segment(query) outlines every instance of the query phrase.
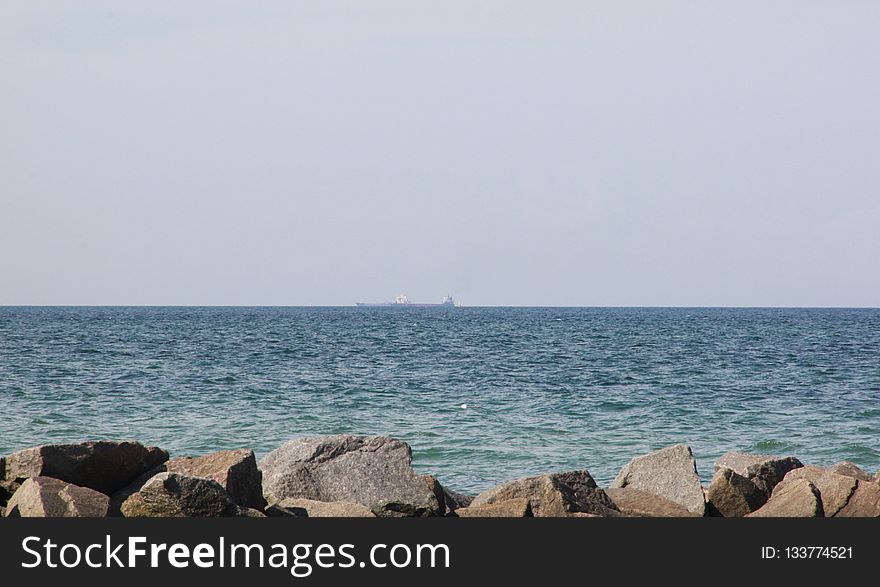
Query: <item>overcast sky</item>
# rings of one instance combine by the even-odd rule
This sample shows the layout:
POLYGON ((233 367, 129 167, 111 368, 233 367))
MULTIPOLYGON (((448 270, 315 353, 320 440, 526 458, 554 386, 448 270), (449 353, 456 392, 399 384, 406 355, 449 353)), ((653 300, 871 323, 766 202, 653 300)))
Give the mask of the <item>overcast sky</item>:
POLYGON ((880 305, 880 1, 601 2, 412 0, 240 2, 54 2, 0 0, 0 304, 343 304, 387 300, 402 292, 417 301, 437 301, 448 292, 467 305, 880 305))

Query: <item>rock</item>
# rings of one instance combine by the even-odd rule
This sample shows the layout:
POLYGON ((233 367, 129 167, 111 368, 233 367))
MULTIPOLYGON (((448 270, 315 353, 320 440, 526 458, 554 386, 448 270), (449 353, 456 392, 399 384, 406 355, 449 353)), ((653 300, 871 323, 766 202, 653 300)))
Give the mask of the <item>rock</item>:
POLYGON ((853 463, 847 461, 843 461, 830 466, 828 471, 853 478, 863 481, 871 482, 873 479, 871 475, 863 470, 853 463))
POLYGON ((129 484, 140 475, 167 460, 168 452, 155 447, 147 447, 136 442, 95 441, 76 444, 62 444, 44 445, 23 450, 6 456, 3 480, 6 485, 22 483, 25 479, 40 476, 55 478, 82 487, 90 488, 109 495, 129 484))
POLYGON ((474 497, 461 494, 447 489, 440 484, 438 480, 431 475, 421 476, 437 499, 442 513, 449 514, 455 510, 468 506, 474 497))
POLYGON ((880 517, 880 484, 870 481, 865 481, 857 480, 857 487, 845 506, 837 512, 836 517, 880 517))
POLYGON ((364 505, 380 516, 425 516, 442 515, 443 511, 437 497, 425 479, 415 473, 411 466, 412 455, 410 447, 404 442, 384 436, 365 436, 336 435, 303 438, 292 440, 267 454, 259 463, 263 474, 263 492, 269 503, 276 503, 287 498, 302 498, 327 502, 347 501, 364 505))
POLYGON ((252 508, 242 507, 237 505, 231 510, 230 515, 233 517, 244 517, 259 518, 263 518, 267 517, 262 511, 252 508))
POLYGON ((699 517, 699 515, 690 511, 682 505, 659 496, 629 487, 624 488, 608 488, 605 492, 620 512, 626 516, 647 517, 699 517))
POLYGON ((859 481, 852 477, 838 474, 826 468, 807 465, 790 471, 774 489, 774 493, 799 480, 806 480, 813 484, 819 491, 825 517, 835 517, 847 504, 858 486, 859 481))
POLYGON ((5 457, 0 456, 0 507, 4 506, 17 488, 17 485, 14 489, 11 487, 12 483, 11 481, 7 483, 5 477, 5 457))
POLYGON ((771 497, 765 505, 754 512, 750 513, 746 517, 823 517, 823 511, 821 498, 816 487, 806 479, 799 479, 774 491, 771 497))
POLYGON ((302 508, 293 508, 283 507, 278 504, 274 504, 265 508, 265 510, 267 517, 308 517, 308 514, 306 510, 302 508))
POLYGON ((300 498, 288 498, 279 502, 275 505, 281 508, 292 509, 294 510, 299 509, 305 510, 307 517, 324 517, 341 518, 364 517, 376 517, 374 513, 367 507, 360 504, 348 502, 324 502, 300 498))
POLYGON ((525 498, 529 500, 533 516, 538 517, 565 517, 577 512, 591 513, 607 516, 616 516, 621 514, 603 490, 598 488, 587 470, 581 470, 564 473, 557 473, 519 479, 491 488, 475 497, 469 507, 485 506, 518 498, 525 498))
POLYGON ((439 509, 438 511, 439 515, 443 515, 449 511, 446 502, 446 495, 444 489, 437 479, 431 475, 420 475, 421 479, 425 482, 427 487, 435 497, 439 505, 439 509))
POLYGON ((445 488, 443 489, 444 495, 444 499, 447 511, 454 511, 467 507, 472 503, 474 496, 462 494, 445 488))
POLYGON ((8 502, 6 516, 11 517, 105 517, 107 514, 109 498, 104 494, 89 488, 81 487, 54 478, 38 476, 26 479, 8 502))
POLYGON ((702 516, 705 512, 705 500, 695 461, 689 446, 678 444, 633 459, 623 467, 610 486, 614 488, 623 488, 628 487, 656 495, 680 504, 693 513, 702 516))
POLYGON ((173 459, 165 463, 165 471, 214 480, 225 489, 234 503, 242 507, 262 510, 266 504, 262 494, 262 475, 257 466, 253 451, 249 449, 239 449, 222 451, 199 457, 185 457, 173 459))
POLYGON ((731 469, 738 474, 749 479, 770 498, 775 485, 781 481, 790 470, 804 466, 796 457, 782 457, 767 455, 755 455, 732 451, 722 456, 715 464, 715 471, 725 468, 731 469))
POLYGON ((724 517, 742 517, 762 507, 768 500, 767 494, 748 478, 742 476, 731 469, 722 468, 714 475, 707 492, 707 507, 709 515, 724 517))
POLYGON ((0 518, 2 518, 6 517, 6 509, 4 506, 0 506, 0 518))
POLYGON ((515 498, 480 506, 474 506, 466 507, 455 510, 456 517, 502 517, 511 518, 532 517, 532 513, 529 498, 515 498))
POLYGON ((215 481, 199 477, 194 477, 168 472, 163 472, 155 475, 143 485, 139 491, 133 494, 121 504, 121 513, 126 517, 205 517, 238 516, 242 515, 241 508, 233 503, 225 489, 215 481))

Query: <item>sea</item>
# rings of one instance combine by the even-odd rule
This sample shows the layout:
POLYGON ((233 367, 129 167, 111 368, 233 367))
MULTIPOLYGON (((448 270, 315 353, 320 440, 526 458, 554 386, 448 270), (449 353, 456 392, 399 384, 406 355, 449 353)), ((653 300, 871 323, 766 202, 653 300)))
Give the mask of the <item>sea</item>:
POLYGON ((196 455, 238 447, 254 448, 258 458, 289 439, 309 435, 344 433, 390 435, 411 444, 416 471, 434 474, 447 488, 474 493, 506 480, 548 472, 587 468, 603 486, 633 457, 675 443, 690 445, 704 481, 712 477, 714 460, 728 450, 796 456, 805 463, 827 465, 846 459, 873 473, 880 467, 880 309, 676 308, 557 308, 157 307, 0 307, 0 455, 38 444, 101 439, 134 439, 168 449, 174 455, 196 455))

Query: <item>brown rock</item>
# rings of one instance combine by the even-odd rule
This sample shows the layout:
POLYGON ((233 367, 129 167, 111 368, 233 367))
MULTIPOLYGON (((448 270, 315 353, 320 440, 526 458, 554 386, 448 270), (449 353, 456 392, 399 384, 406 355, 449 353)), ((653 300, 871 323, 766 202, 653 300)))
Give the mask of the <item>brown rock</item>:
POLYGON ((105 517, 107 513, 109 498, 105 495, 92 489, 81 487, 53 478, 37 476, 29 478, 24 481, 9 501, 6 516, 11 517, 105 517))
POLYGON ((746 517, 823 517, 823 512, 821 498, 817 489, 814 485, 805 479, 798 479, 774 492, 766 504, 754 512, 750 513, 746 517))
POLYGON ((532 517, 532 512, 529 500, 528 498, 515 498, 486 505, 465 507, 457 510, 454 513, 459 517, 504 517, 509 518, 532 517))
POLYGON ((181 457, 169 461, 164 465, 167 471, 193 477, 199 477, 213 480, 220 484, 227 492, 233 502, 242 507, 262 510, 266 504, 262 494, 262 476, 257 466, 253 451, 249 449, 239 449, 222 451, 199 457, 181 457))
POLYGON ((870 481, 857 481, 857 486, 853 494, 846 504, 836 515, 836 517, 880 517, 880 484, 870 481))
POLYGON ((699 517, 699 515, 690 511, 682 505, 659 496, 629 487, 624 488, 608 488, 605 492, 621 513, 627 516, 646 517, 699 517))
POLYGON ((529 500, 533 515, 537 517, 564 517, 576 512, 592 513, 607 516, 615 516, 620 515, 616 507, 603 490, 598 488, 587 470, 564 472, 520 479, 497 486, 485 491, 474 498, 469 507, 483 506, 518 498, 525 498, 529 500))
POLYGON ((126 517, 204 517, 241 516, 241 508, 233 503, 225 489, 215 481, 203 478, 186 476, 177 473, 163 472, 154 476, 143 485, 140 490, 126 499, 121 506, 121 513, 126 517))
POLYGON ((307 517, 323 517, 342 518, 365 517, 377 517, 370 509, 363 505, 349 502, 324 502, 300 498, 288 498, 274 504, 280 508, 305 510, 307 517))
POLYGON ((707 492, 707 508, 710 515, 724 517, 742 517, 760 508, 766 503, 768 498, 765 492, 758 488, 756 484, 732 470, 727 468, 721 468, 714 476, 707 492))
POLYGON ((754 455, 733 451, 725 454, 715 463, 715 472, 723 468, 728 468, 740 475, 749 479, 770 498, 775 485, 781 481, 790 470, 804 466, 796 457, 782 457, 767 455, 754 455))
POLYGON ((611 485, 612 488, 623 488, 628 487, 656 495, 677 503, 683 506, 693 513, 702 516, 705 512, 705 502, 703 490, 690 447, 680 443, 633 459, 623 467, 611 485))
POLYGON ((873 479, 871 475, 863 470, 853 463, 847 461, 843 461, 830 466, 828 471, 853 478, 863 481, 871 482, 873 479))
POLYGON ((21 483, 27 478, 40 476, 51 477, 82 487, 90 488, 109 495, 129 484, 140 475, 168 459, 168 452, 155 447, 147 447, 136 442, 95 441, 76 444, 62 444, 44 445, 23 450, 6 456, 2 483, 7 487, 21 483))
POLYGON ((838 474, 828 469, 810 465, 791 470, 776 487, 774 493, 781 490, 786 486, 799 480, 806 480, 813 484, 819 491, 823 507, 824 517, 835 517, 847 504, 858 486, 859 481, 855 478, 838 474))

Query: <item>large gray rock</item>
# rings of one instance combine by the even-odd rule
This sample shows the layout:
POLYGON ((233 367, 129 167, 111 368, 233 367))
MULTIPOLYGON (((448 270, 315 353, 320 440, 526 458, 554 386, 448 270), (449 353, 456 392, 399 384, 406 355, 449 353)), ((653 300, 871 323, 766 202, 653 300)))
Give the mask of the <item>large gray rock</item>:
POLYGON ((832 465, 829 469, 831 472, 850 477, 863 481, 874 481, 871 475, 854 464, 848 461, 843 461, 832 465))
POLYGON ((857 489, 859 482, 856 478, 835 473, 829 468, 807 465, 790 471, 774 489, 774 494, 791 484, 801 480, 806 480, 813 484, 819 492, 825 517, 836 517, 842 509, 844 509, 857 489))
POLYGON ((121 504, 121 513, 126 517, 212 517, 249 515, 240 507, 233 503, 225 489, 215 481, 199 477, 194 477, 168 472, 162 472, 154 476, 143 485, 138 492, 134 493, 121 504))
POLYGON ((15 487, 28 478, 42 476, 55 478, 78 486, 90 488, 109 495, 129 484, 140 475, 168 460, 168 453, 156 447, 147 447, 136 442, 94 441, 75 444, 54 444, 25 449, 6 456, 2 480, 6 487, 15 487))
POLYGON ((469 507, 480 507, 519 498, 529 499, 532 514, 536 517, 567 517, 574 513, 589 513, 606 516, 620 516, 619 511, 603 490, 598 488, 587 470, 550 474, 519 479, 488 489, 474 498, 469 507))
POLYGON ((170 460, 164 466, 166 471, 194 477, 210 479, 220 484, 227 492, 234 503, 243 507, 261 510, 266 504, 262 492, 262 475, 257 466, 253 451, 249 449, 238 449, 222 451, 199 457, 183 457, 170 460))
POLYGON ((699 517, 699 515, 690 511, 682 505, 659 496, 636 489, 628 487, 625 488, 610 488, 604 491, 624 516, 640 517, 699 517))
POLYGON ((348 502, 324 502, 300 498, 287 498, 273 505, 287 510, 294 511, 299 509, 304 510, 308 517, 325 517, 340 518, 363 517, 376 517, 372 510, 364 505, 348 502))
POLYGON ((771 497, 765 505, 754 512, 750 513, 746 517, 823 517, 823 510, 821 497, 816 487, 806 479, 799 479, 774 491, 771 497))
POLYGON ((757 455, 731 451, 722 456, 715 464, 715 472, 723 468, 728 468, 740 475, 749 479, 770 498, 775 485, 781 481, 790 470, 804 466, 796 457, 781 457, 769 455, 757 455))
POLYGON ((412 456, 410 447, 404 442, 384 436, 368 436, 335 435, 303 438, 292 440, 267 454, 259 463, 263 474, 263 493, 270 504, 289 498, 302 498, 327 502, 347 501, 364 505, 380 516, 424 516, 443 515, 443 510, 434 492, 424 478, 414 472, 411 466, 412 456))
POLYGON ((455 516, 460 517, 502 517, 509 518, 532 517, 531 505, 528 498, 515 498, 490 504, 466 507, 455 510, 455 516))
POLYGON ((710 515, 724 517, 742 517, 762 507, 768 500, 768 495, 749 479, 740 475, 731 469, 722 468, 714 475, 707 492, 707 508, 710 515))
POLYGON ((679 444, 637 457, 624 466, 611 484, 611 488, 623 488, 628 487, 663 497, 683 506, 691 512, 701 516, 705 514, 705 502, 704 493, 696 467, 696 463, 691 450, 687 445, 679 444))
POLYGON ((6 516, 11 517, 106 517, 109 499, 106 495, 92 489, 77 486, 54 478, 37 476, 26 479, 8 502, 6 516))

